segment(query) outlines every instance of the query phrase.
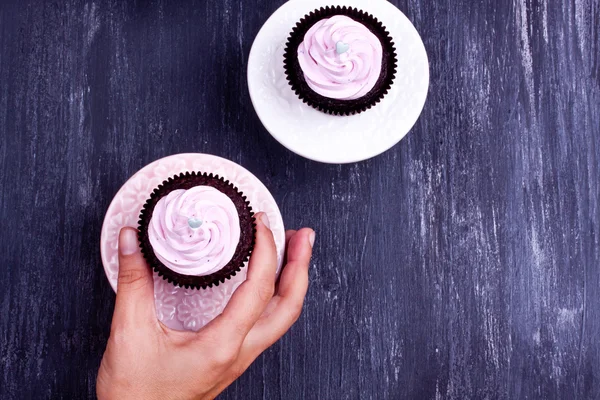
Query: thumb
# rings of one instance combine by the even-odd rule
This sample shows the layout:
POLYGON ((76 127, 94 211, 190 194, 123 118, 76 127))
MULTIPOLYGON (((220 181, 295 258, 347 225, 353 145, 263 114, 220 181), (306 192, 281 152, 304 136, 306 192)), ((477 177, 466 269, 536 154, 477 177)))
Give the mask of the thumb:
POLYGON ((119 267, 116 302, 113 318, 113 324, 142 323, 150 320, 155 319, 153 276, 151 270, 146 263, 140 251, 137 235, 137 230, 127 227, 120 230, 119 241, 119 267))

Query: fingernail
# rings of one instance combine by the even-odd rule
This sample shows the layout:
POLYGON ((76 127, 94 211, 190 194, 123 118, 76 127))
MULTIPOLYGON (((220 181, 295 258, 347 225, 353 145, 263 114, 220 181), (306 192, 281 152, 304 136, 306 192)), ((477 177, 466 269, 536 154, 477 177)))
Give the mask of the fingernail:
POLYGON ((316 234, 314 231, 309 234, 309 242, 311 246, 311 248, 314 247, 315 240, 316 236, 316 234))
POLYGON ((124 228, 120 235, 119 246, 119 250, 122 255, 130 255, 138 251, 138 244, 137 233, 135 230, 128 228, 124 228))
POLYGON ((266 213, 262 213, 261 217, 260 217, 262 222, 266 227, 270 229, 270 223, 268 217, 266 213))

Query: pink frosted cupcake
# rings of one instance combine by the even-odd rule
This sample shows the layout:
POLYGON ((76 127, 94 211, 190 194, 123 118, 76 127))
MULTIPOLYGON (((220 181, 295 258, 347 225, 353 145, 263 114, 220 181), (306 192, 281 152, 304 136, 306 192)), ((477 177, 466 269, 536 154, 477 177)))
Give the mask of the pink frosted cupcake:
POLYGON ((142 209, 139 222, 139 239, 142 252, 151 267, 164 279, 178 286, 187 288, 204 289, 217 285, 237 274, 248 260, 254 246, 255 234, 254 214, 245 196, 231 183, 213 174, 186 172, 168 179, 152 192, 142 209))
POLYGON ((299 98, 309 105, 321 111, 336 115, 349 115, 359 113, 376 105, 387 93, 393 82, 396 71, 396 58, 395 49, 390 35, 379 21, 371 15, 357 9, 337 6, 318 9, 305 16, 295 26, 289 36, 284 57, 284 67, 287 78, 292 88, 299 98))

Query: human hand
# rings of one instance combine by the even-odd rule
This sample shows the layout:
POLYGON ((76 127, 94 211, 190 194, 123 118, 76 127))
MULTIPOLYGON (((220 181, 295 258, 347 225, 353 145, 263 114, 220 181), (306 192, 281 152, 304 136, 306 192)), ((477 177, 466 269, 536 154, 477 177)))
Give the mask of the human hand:
POLYGON ((97 394, 99 399, 213 399, 244 372, 261 353, 279 339, 299 317, 308 285, 308 268, 315 236, 314 231, 308 228, 286 232, 287 259, 276 288, 275 277, 277 266, 276 248, 266 215, 261 213, 257 215, 256 244, 248 265, 247 279, 235 292, 222 313, 198 332, 175 331, 165 326, 156 318, 153 291, 153 279, 151 270, 140 253, 136 229, 122 228, 119 238, 119 265, 118 288, 110 335, 97 377, 97 394))

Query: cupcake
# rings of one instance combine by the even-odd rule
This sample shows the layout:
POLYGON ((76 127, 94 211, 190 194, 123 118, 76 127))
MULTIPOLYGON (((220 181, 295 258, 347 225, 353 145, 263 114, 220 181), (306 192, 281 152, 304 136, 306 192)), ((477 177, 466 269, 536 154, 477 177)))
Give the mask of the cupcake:
POLYGON ((292 89, 302 101, 319 110, 334 115, 350 115, 360 113, 376 105, 388 92, 393 82, 396 71, 396 55, 394 45, 389 34, 381 23, 371 15, 355 8, 337 6, 321 8, 306 15, 296 24, 289 36, 284 55, 284 68, 287 79, 292 89))
POLYGON ((151 267, 164 279, 178 286, 197 289, 204 289, 218 285, 236 274, 248 260, 254 246, 255 230, 254 214, 245 196, 230 182, 212 174, 196 172, 186 172, 175 176, 165 181, 154 190, 142 208, 139 219, 139 239, 142 253, 151 267))

